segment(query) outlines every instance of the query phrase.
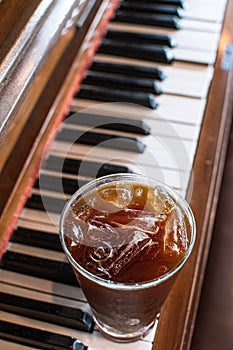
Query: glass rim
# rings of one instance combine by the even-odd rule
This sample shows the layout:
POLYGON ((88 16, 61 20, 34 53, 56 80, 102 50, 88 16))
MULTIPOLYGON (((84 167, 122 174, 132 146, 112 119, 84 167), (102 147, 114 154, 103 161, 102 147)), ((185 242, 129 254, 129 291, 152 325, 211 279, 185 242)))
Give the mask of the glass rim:
POLYGON ((147 288, 162 283, 179 271, 191 254, 196 238, 196 227, 194 215, 187 201, 178 193, 169 186, 159 180, 150 178, 146 176, 138 174, 120 173, 114 174, 106 175, 88 182, 77 190, 66 203, 61 214, 59 224, 59 236, 62 247, 68 260, 73 267, 84 276, 97 283, 105 287, 121 290, 142 289, 147 288), (83 195, 88 191, 110 182, 110 179, 112 183, 118 183, 125 182, 125 180, 147 184, 149 185, 148 181, 155 186, 158 185, 167 190, 172 195, 179 199, 179 203, 187 216, 191 232, 189 245, 186 252, 178 264, 176 265, 170 270, 164 274, 148 281, 126 283, 124 282, 117 282, 105 279, 95 275, 87 270, 74 259, 66 245, 64 238, 65 235, 63 230, 64 226, 63 224, 66 214, 75 200, 83 195))

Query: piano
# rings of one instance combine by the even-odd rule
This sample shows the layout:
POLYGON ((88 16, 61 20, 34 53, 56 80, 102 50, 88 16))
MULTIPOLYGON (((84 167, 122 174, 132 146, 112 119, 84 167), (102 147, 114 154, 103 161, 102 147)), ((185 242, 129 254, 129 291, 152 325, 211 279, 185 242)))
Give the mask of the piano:
POLYGON ((0 283, 1 287, 0 348, 12 350, 41 349, 81 349, 98 350, 109 349, 162 350, 166 349, 181 350, 190 349, 210 246, 230 130, 232 115, 233 81, 232 77, 233 45, 233 0, 147 0, 142 2, 127 0, 47 0, 23 1, 1 0, 0 5, 1 21, 0 50, 0 145, 1 149, 0 166, 0 283), (188 263, 180 275, 161 312, 152 331, 143 339, 134 343, 122 344, 114 343, 100 334, 93 324, 89 307, 66 262, 58 240, 58 220, 64 203, 80 185, 100 175, 126 171, 141 172, 164 181, 186 197, 195 215, 197 227, 196 243, 188 263))

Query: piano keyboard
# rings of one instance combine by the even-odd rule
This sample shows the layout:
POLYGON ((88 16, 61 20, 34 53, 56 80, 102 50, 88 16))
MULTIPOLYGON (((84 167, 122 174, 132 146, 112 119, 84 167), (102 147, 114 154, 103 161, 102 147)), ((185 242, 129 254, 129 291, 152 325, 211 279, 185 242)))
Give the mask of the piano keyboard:
POLYGON ((41 349, 86 349, 90 350, 117 349, 151 350, 159 318, 157 319, 154 328, 144 339, 132 344, 122 344, 114 343, 100 334, 93 324, 89 307, 83 294, 77 283, 61 249, 58 234, 58 225, 60 214, 65 202, 78 187, 95 177, 118 172, 142 172, 148 176, 162 180, 185 196, 188 188, 207 96, 213 70, 226 0, 189 0, 159 1, 147 0, 143 2, 124 0, 108 26, 107 31, 80 86, 70 105, 69 114, 60 127, 43 163, 31 193, 21 213, 16 227, 1 262, 1 289, 0 348, 12 350, 41 349), (154 39, 161 43, 152 44, 154 39))

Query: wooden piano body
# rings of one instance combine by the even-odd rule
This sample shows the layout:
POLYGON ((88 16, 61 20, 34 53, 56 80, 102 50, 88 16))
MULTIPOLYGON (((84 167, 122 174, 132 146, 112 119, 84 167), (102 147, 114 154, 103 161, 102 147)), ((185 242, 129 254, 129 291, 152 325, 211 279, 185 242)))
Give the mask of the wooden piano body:
MULTIPOLYGON (((0 231, 0 253, 3 255, 12 232, 16 226, 19 215, 29 195, 40 166, 41 158, 51 145, 59 125, 70 107, 71 101, 81 82, 110 19, 118 5, 118 1, 99 1, 51 0, 33 1, 25 0, 18 2, 10 0, 1 0, 0 5, 1 20, 0 53, 0 74, 1 84, 0 107, 0 170, 0 208, 1 212, 0 231)), ((194 250, 187 265, 180 275, 161 313, 152 345, 153 349, 186 349, 190 347, 211 238, 222 175, 231 122, 233 90, 232 68, 223 66, 226 44, 232 43, 233 29, 232 25, 233 1, 229 0, 226 6, 212 80, 210 85, 193 165, 192 174, 186 196, 194 212, 197 225, 197 238, 194 250)))

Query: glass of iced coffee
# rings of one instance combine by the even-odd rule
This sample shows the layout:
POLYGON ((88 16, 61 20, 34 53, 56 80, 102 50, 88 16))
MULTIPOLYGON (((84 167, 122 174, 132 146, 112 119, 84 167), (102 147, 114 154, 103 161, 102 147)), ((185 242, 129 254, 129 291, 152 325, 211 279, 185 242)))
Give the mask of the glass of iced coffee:
POLYGON ((103 177, 90 182, 78 190, 67 203, 63 211, 60 222, 60 237, 63 248, 89 304, 92 310, 94 319, 100 331, 114 340, 125 342, 140 339, 153 327, 156 318, 178 274, 191 252, 195 241, 195 222, 191 209, 185 200, 164 184, 141 175, 131 174, 117 174, 103 177))

